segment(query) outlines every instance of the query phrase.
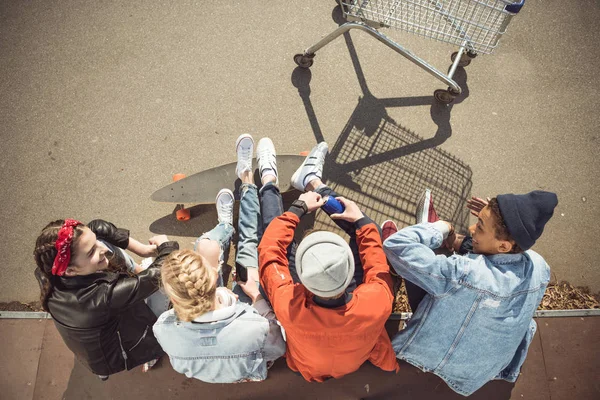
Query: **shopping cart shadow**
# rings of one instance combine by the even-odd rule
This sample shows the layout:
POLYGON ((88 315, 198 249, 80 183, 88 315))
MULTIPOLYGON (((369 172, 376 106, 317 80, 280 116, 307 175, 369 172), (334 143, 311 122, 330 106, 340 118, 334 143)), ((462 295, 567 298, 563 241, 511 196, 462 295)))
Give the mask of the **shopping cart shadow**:
MULTIPOLYGON (((464 232, 468 225, 469 213, 464 204, 470 196, 472 184, 472 169, 462 161, 437 147, 446 141, 452 134, 450 115, 453 107, 469 96, 466 71, 462 68, 457 69, 455 79, 464 90, 451 106, 439 103, 431 96, 377 99, 370 91, 350 35, 346 32, 344 36, 363 95, 359 97, 358 103, 330 152, 324 168, 326 183, 340 195, 356 201, 365 213, 380 224, 387 219, 395 220, 400 227, 415 224, 416 205, 425 188, 432 189, 436 208, 441 217, 454 223, 459 230, 464 232), (409 107, 429 105, 431 119, 437 127, 435 133, 428 138, 424 138, 395 120, 386 112, 389 107, 409 107)), ((311 71, 297 67, 292 74, 292 82, 297 89, 302 100, 313 132, 317 142, 325 140, 310 98, 311 71)), ((322 212, 316 214, 315 229, 337 229, 334 223, 322 212)))
MULTIPOLYGON (((400 124, 387 115, 378 116, 378 122, 374 122, 371 115, 365 119, 365 109, 371 106, 367 98, 362 98, 332 148, 324 166, 326 183, 340 195, 356 201, 365 213, 378 223, 390 219, 397 222, 400 227, 414 224, 417 203, 425 188, 432 189, 436 209, 442 218, 453 222, 459 231, 465 231, 468 225, 469 213, 465 206, 466 201, 470 196, 472 184, 472 170, 467 164, 443 150, 436 147, 440 139, 437 133, 433 138, 425 139, 400 124)), ((317 212, 314 229, 336 229, 335 225, 323 212, 317 212)), ((448 128, 446 118, 438 122, 438 132, 448 128)))

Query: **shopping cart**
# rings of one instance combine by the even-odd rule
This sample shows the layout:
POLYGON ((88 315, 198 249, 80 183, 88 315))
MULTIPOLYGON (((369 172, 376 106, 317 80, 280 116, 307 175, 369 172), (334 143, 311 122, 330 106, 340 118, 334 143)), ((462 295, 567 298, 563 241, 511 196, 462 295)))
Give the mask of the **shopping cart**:
POLYGON ((491 54, 497 46, 512 17, 518 13, 526 0, 338 0, 347 22, 300 54, 294 56, 295 63, 302 68, 311 68, 316 52, 339 36, 352 29, 359 29, 368 33, 446 84, 448 89, 439 89, 434 92, 435 99, 443 103, 450 104, 461 92, 461 88, 452 78, 458 66, 466 67, 477 54, 491 54), (396 43, 376 29, 391 28, 407 31, 425 37, 459 46, 459 50, 451 55, 453 64, 446 75, 407 49, 396 43))

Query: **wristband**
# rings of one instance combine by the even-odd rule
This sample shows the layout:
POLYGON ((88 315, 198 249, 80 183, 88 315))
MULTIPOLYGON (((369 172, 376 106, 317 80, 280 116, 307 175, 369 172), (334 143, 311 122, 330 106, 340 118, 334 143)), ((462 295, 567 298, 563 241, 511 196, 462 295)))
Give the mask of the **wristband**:
POLYGON ((293 201, 292 206, 294 206, 302 209, 305 214, 308 213, 308 208, 306 204, 303 200, 297 199, 293 201))

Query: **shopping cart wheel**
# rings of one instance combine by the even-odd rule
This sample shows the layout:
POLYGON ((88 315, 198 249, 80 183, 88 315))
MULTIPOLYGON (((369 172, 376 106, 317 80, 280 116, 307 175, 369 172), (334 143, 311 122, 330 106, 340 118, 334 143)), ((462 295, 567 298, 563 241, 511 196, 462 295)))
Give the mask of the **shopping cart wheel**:
POLYGON ((313 62, 314 54, 310 55, 300 54, 296 54, 294 57, 294 61, 299 67, 304 68, 310 68, 313 64, 313 62))
MULTIPOLYGON (((467 54, 463 54, 460 61, 459 60, 458 66, 463 67, 464 67, 468 66, 471 62, 471 57, 467 54)), ((451 56, 451 61, 454 62, 458 53, 459 52, 454 52, 451 56)))
POLYGON ((440 89, 438 89, 434 91, 434 95, 435 99, 441 103, 445 104, 449 104, 453 102, 455 98, 455 95, 450 92, 451 91, 440 89))

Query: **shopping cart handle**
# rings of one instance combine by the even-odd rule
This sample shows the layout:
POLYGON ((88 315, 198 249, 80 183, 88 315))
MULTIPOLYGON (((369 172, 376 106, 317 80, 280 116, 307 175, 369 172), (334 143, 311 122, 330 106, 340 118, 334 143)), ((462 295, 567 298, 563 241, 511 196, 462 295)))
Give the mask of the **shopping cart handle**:
POLYGON ((525 2, 525 0, 519 0, 521 1, 511 4, 505 6, 505 11, 515 14, 516 14, 520 11, 523 6, 525 2))

